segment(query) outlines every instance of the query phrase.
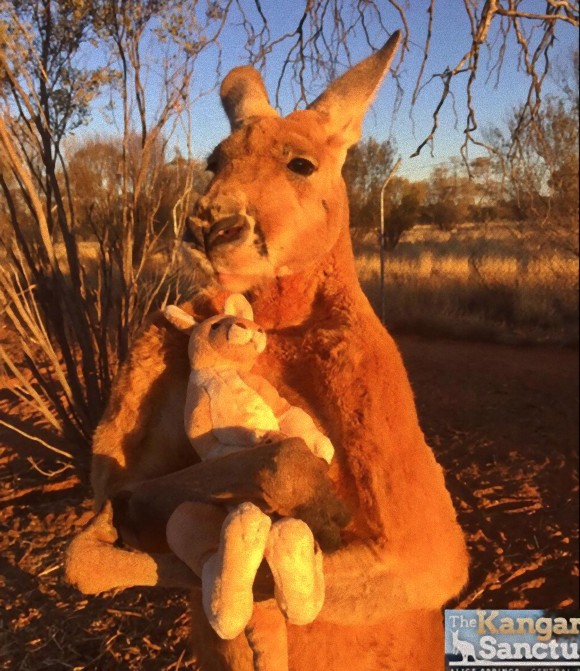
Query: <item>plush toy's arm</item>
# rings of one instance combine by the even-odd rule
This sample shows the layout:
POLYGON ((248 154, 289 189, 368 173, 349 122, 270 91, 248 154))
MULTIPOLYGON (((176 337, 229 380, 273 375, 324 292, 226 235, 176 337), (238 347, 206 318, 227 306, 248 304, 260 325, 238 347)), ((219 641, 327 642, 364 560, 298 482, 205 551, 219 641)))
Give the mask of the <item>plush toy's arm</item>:
POLYGON ((278 420, 281 432, 290 437, 301 437, 312 452, 330 464, 334 454, 334 449, 330 440, 318 429, 311 416, 299 407, 293 406, 279 394, 277 390, 264 378, 258 375, 250 374, 243 375, 244 381, 260 395, 272 409, 278 420))
POLYGON ((287 400, 282 397, 271 383, 268 382, 263 376, 245 372, 240 372, 239 376, 245 384, 252 388, 258 394, 259 394, 266 403, 272 410, 276 417, 278 418, 291 407, 287 400))
POLYGON ((217 439, 212 430, 211 401, 208 392, 203 388, 198 387, 190 382, 188 386, 184 415, 184 424, 186 433, 194 450, 199 457, 203 460, 210 458, 213 451, 218 443, 217 439))
POLYGON ((334 455, 334 448, 330 439, 323 434, 316 426, 310 415, 300 408, 295 406, 291 406, 278 418, 281 431, 289 436, 297 436, 302 438, 314 454, 329 463, 331 462, 334 455))

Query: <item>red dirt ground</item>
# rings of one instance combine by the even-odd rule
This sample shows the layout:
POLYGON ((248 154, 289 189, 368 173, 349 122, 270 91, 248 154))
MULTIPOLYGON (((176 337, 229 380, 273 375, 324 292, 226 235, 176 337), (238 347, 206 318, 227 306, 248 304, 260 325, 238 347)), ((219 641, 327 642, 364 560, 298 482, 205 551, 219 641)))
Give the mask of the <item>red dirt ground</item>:
MULTIPOLYGON (((540 348, 525 348, 401 337, 399 341, 416 394, 421 423, 443 467, 472 551, 471 583, 455 605, 477 607, 578 608, 578 351, 540 348)), ((165 671, 196 668, 187 659, 187 594, 139 588, 87 599, 63 583, 61 572, 62 551, 90 509, 85 464, 67 467, 44 448, 0 427, 0 668, 12 671, 60 669, 165 671)), ((0 392, 0 415, 11 409, 6 392, 0 392)))

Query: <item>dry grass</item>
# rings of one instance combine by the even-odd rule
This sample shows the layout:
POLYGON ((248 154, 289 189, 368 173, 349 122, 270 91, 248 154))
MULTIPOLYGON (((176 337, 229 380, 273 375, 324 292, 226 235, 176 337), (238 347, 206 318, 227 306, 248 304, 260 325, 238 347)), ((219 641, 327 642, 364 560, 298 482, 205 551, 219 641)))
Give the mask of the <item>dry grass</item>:
MULTIPOLYGON (((387 256, 385 270, 386 322, 392 331, 516 343, 547 343, 574 346, 578 341, 578 258, 544 249, 533 240, 522 238, 506 225, 497 224, 480 227, 467 224, 452 232, 442 232, 428 226, 418 227, 406 233, 396 249, 387 256)), ((380 267, 378 247, 372 234, 355 245, 358 271, 363 288, 377 310, 380 304, 380 267)))

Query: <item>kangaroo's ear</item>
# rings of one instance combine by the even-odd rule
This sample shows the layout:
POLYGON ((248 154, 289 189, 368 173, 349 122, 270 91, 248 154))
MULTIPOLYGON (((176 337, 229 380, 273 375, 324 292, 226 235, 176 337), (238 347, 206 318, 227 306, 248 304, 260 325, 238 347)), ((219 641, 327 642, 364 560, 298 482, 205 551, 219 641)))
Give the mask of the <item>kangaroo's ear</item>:
POLYGON ((347 148, 360 140, 363 119, 384 77, 388 71, 398 48, 401 38, 401 31, 395 31, 384 46, 378 51, 350 69, 337 80, 308 107, 322 114, 326 121, 328 134, 337 138, 347 148))
POLYGON ((187 333, 191 333, 192 329, 197 324, 194 318, 176 305, 168 305, 163 311, 165 318, 174 326, 181 331, 187 333))
POLYGON ((222 83, 220 91, 222 104, 230 122, 232 132, 257 118, 279 116, 275 109, 270 106, 266 90, 260 73, 251 66, 243 66, 232 69, 222 83))
POLYGON ((226 299, 224 307, 224 314, 242 318, 253 322, 253 310, 251 305, 242 294, 232 294, 226 299))

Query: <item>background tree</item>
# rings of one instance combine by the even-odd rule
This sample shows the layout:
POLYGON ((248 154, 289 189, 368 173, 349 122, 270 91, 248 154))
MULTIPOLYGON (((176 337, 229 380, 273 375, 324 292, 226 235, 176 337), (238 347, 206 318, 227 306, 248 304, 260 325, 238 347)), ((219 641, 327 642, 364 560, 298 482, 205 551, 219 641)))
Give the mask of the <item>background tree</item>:
POLYGON ((571 68, 560 77, 560 93, 548 96, 534 118, 522 114, 522 109, 515 110, 505 129, 494 129, 489 140, 494 149, 495 167, 499 178, 503 180, 503 197, 513 219, 520 222, 520 230, 529 243, 538 247, 547 246, 578 256, 579 159, 578 146, 579 139, 578 50, 571 57, 571 68), (516 136, 516 128, 520 127, 516 136))
POLYGON ((403 177, 393 176, 385 190, 385 223, 384 227, 385 233, 384 245, 387 250, 392 251, 398 244, 404 232, 409 230, 419 222, 427 195, 427 186, 425 182, 413 182, 403 177))
POLYGON ((471 188, 473 196, 473 201, 469 207, 469 218, 472 222, 483 223, 491 222, 509 218, 509 213, 504 206, 501 197, 502 176, 497 174, 495 163, 493 157, 488 155, 475 158, 470 163, 469 170, 472 183, 471 188))
POLYGON ((370 230, 376 230, 378 225, 380 208, 379 199, 381 188, 394 163, 395 150, 391 140, 380 142, 373 138, 369 138, 352 147, 349 151, 343 169, 343 176, 346 183, 350 209, 350 225, 353 230, 363 235, 370 230))
POLYGON ((478 77, 501 79, 505 55, 510 52, 517 58, 529 80, 527 95, 521 113, 535 117, 539 110, 546 78, 550 70, 552 53, 560 33, 567 26, 579 27, 580 10, 576 0, 548 0, 532 4, 527 0, 462 0, 456 4, 463 10, 468 32, 465 51, 442 70, 432 68, 432 45, 441 39, 447 39, 444 13, 447 3, 443 0, 429 0, 425 15, 426 25, 421 25, 419 34, 412 34, 406 13, 406 5, 395 0, 308 0, 301 11, 294 12, 295 22, 285 32, 274 33, 274 13, 279 10, 274 3, 231 1, 218 1, 205 4, 208 11, 225 25, 239 25, 245 34, 248 61, 263 67, 274 52, 283 62, 276 88, 275 102, 279 104, 280 90, 294 89, 296 104, 308 102, 325 81, 336 77, 338 64, 351 63, 350 40, 359 33, 373 50, 383 44, 394 24, 403 30, 403 45, 393 73, 396 78, 412 43, 421 45, 423 58, 415 79, 412 104, 422 97, 430 101, 433 123, 416 150, 417 155, 434 141, 442 111, 456 100, 465 99, 466 104, 459 114, 465 139, 461 152, 466 162, 470 143, 480 144, 484 139, 478 134, 477 103, 474 90, 478 77))
MULTIPOLYGON (((0 357, 20 383, 14 388, 54 426, 76 441, 87 442, 102 413, 118 363, 126 356, 131 337, 150 308, 180 290, 172 279, 177 260, 179 232, 194 196, 192 171, 184 171, 180 184, 182 189, 170 213, 173 245, 165 262, 155 269, 150 262, 162 243, 156 217, 162 199, 157 189, 165 166, 165 144, 187 109, 193 60, 208 43, 203 34, 215 20, 211 17, 202 25, 183 3, 54 2, 50 0, 11 2, 0 0, 0 34, 7 48, 0 50, 0 152, 4 157, 0 182, 13 234, 0 240, 10 264, 0 270, 0 299, 9 322, 23 340, 24 361, 17 361, 0 345, 0 357), (122 131, 118 149, 94 144, 99 161, 91 170, 100 170, 100 183, 86 166, 76 180, 89 180, 100 203, 89 203, 80 186, 73 187, 71 167, 63 151, 63 142, 84 120, 90 102, 99 93, 109 95, 111 112, 122 131), (96 44, 106 47, 99 55, 106 63, 98 70, 81 69, 81 50, 96 44), (88 226, 97 239, 97 258, 88 265, 77 244, 88 226), (144 80, 156 81, 158 94, 153 110, 144 90, 144 80), (160 48, 153 50, 146 48, 154 37, 160 48), (194 42, 184 47, 184 32, 194 42), (25 205, 25 214, 19 211, 20 200, 25 205), (103 193, 113 183, 112 193, 103 193), (27 365, 30 375, 21 374, 27 365)), ((77 167, 84 157, 72 154, 72 168, 77 167)))
POLYGON ((444 165, 436 166, 430 176, 424 211, 424 219, 430 223, 432 223, 442 230, 450 230, 454 227, 469 220, 470 211, 474 201, 475 191, 474 184, 467 176, 463 174, 460 165, 444 165))
POLYGON ((518 111, 512 135, 512 142, 516 144, 527 123, 526 119, 534 120, 538 115, 541 105, 545 81, 550 72, 552 51, 556 43, 559 30, 566 24, 578 28, 580 21, 580 11, 578 3, 573 0, 548 0, 544 3, 532 6, 525 0, 463 0, 463 7, 470 26, 471 38, 465 52, 455 63, 425 80, 432 42, 437 39, 437 24, 436 17, 442 5, 438 0, 430 0, 423 61, 417 77, 412 99, 412 105, 438 81, 441 88, 440 98, 434 97, 433 120, 431 130, 421 142, 413 156, 417 155, 427 146, 432 146, 439 124, 441 112, 445 106, 455 100, 458 93, 464 94, 466 101, 466 111, 463 124, 464 140, 461 151, 465 164, 469 166, 468 151, 470 144, 485 145, 483 136, 478 135, 477 104, 474 87, 482 66, 481 54, 484 49, 488 54, 487 77, 495 77, 496 82, 500 81, 505 57, 508 52, 515 53, 529 79, 528 92, 524 103, 518 111), (516 47, 511 41, 515 35, 516 47))
POLYGON ((200 195, 204 193, 211 178, 211 174, 206 169, 205 161, 193 158, 185 159, 178 150, 170 161, 164 163, 159 175, 155 188, 160 197, 155 214, 155 225, 160 235, 164 245, 170 245, 174 237, 173 222, 175 214, 175 208, 179 206, 182 195, 189 189, 190 193, 188 200, 195 201, 200 195))
MULTIPOLYGON (((122 235, 121 173, 123 160, 121 148, 117 140, 97 137, 89 137, 80 142, 74 142, 67 150, 71 190, 77 216, 77 238, 87 241, 107 241, 113 246, 118 245, 122 235)), ((172 161, 167 161, 165 155, 165 142, 159 142, 151 160, 145 180, 145 187, 137 204, 133 252, 139 258, 145 240, 147 222, 151 216, 152 231, 162 242, 163 246, 171 246, 174 236, 173 224, 174 210, 184 192, 190 188, 192 201, 205 190, 210 176, 201 160, 185 159, 177 149, 172 161)), ((139 137, 135 135, 129 142, 129 172, 130 184, 134 185, 142 158, 139 137)))
MULTIPOLYGON (((9 209, 17 247, 5 246, 17 275, 4 270, 0 284, 8 315, 17 327, 26 323, 30 310, 26 309, 18 316, 23 299, 18 291, 24 286, 34 287, 32 301, 37 306, 38 320, 46 330, 43 335, 45 353, 52 365, 59 368, 60 390, 43 374, 30 349, 25 350, 33 377, 48 403, 43 409, 45 417, 52 415, 51 409, 74 435, 96 422, 106 389, 99 383, 94 364, 98 358, 83 290, 82 268, 79 261, 77 244, 70 222, 74 215, 66 174, 62 183, 57 179, 57 166, 64 167, 61 147, 63 138, 82 122, 100 79, 100 71, 79 70, 75 65, 79 48, 89 40, 91 32, 91 6, 87 3, 55 3, 47 0, 0 4, 0 23, 6 40, 0 56, 3 79, 0 127, 0 146, 5 156, 1 186, 9 209), (19 217, 14 191, 7 186, 11 176, 16 182, 28 212, 26 218, 35 225, 25 235, 23 219, 19 217), (59 263, 55 247, 57 229, 66 250, 67 273, 59 263), (59 340, 60 362, 49 336, 59 340)), ((15 367, 3 354, 13 372, 15 367)), ((38 333, 31 338, 38 340, 38 333)))
POLYGON ((121 168, 122 155, 118 141, 92 137, 80 143, 75 142, 67 151, 68 156, 67 167, 70 178, 71 191, 77 219, 77 237, 87 241, 104 239, 107 235, 112 239, 118 239, 121 233, 120 224, 119 172, 121 168))

